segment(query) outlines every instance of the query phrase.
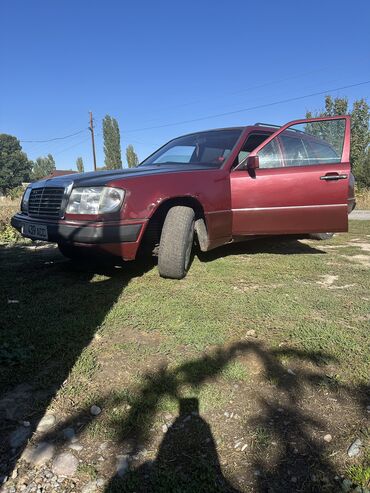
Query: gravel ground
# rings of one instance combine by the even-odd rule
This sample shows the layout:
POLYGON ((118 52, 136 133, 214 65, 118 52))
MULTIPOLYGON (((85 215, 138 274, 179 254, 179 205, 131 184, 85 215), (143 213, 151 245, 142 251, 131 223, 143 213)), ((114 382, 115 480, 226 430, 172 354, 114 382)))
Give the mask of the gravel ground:
POLYGON ((349 218, 352 220, 370 220, 370 210, 358 210, 356 209, 350 213, 349 218))

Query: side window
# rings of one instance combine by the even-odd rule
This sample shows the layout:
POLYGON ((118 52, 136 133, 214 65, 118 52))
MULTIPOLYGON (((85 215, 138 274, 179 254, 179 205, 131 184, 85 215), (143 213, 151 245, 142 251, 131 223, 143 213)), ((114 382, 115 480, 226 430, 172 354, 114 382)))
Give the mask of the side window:
POLYGON ((277 168, 283 166, 281 155, 278 143, 276 138, 271 141, 264 147, 258 152, 259 160, 259 168, 277 168))
POLYGON ((344 118, 330 120, 322 120, 292 125, 279 134, 267 145, 259 151, 260 165, 261 168, 287 166, 285 167, 302 166, 309 166, 323 164, 340 163, 342 156, 346 122, 344 118), (276 156, 278 139, 280 142, 283 155, 283 163, 279 162, 276 156), (275 149, 272 147, 275 143, 275 149))
POLYGON ((306 142, 306 145, 311 151, 313 155, 312 158, 312 164, 338 163, 342 161, 341 160, 336 151, 332 147, 327 144, 321 143, 313 140, 306 142))
POLYGON ((310 159, 308 155, 304 144, 302 139, 299 135, 295 136, 288 136, 283 134, 286 132, 283 132, 280 137, 283 147, 284 158, 285 166, 303 166, 309 163, 310 159))
POLYGON ((256 134, 250 134, 247 138, 238 154, 237 158, 233 164, 233 168, 239 164, 248 157, 249 154, 258 146, 268 138, 270 134, 254 133, 256 134))

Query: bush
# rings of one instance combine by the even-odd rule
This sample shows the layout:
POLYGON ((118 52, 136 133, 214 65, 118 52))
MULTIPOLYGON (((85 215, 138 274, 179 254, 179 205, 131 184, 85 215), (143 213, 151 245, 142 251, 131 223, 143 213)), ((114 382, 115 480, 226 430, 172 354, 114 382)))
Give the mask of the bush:
POLYGON ((0 243, 14 243, 18 241, 22 238, 21 236, 10 224, 11 217, 16 213, 19 208, 19 201, 10 201, 5 200, 3 204, 0 200, 0 243))
POLYGON ((362 210, 369 210, 370 208, 370 188, 356 188, 355 192, 356 202, 356 208, 362 210))
POLYGON ((7 196, 8 197, 12 200, 20 199, 21 198, 23 194, 25 189, 23 186, 18 186, 20 187, 16 187, 8 191, 7 196))
POLYGON ((9 224, 6 224, 0 232, 0 243, 16 243, 22 239, 22 237, 19 232, 15 229, 9 224))

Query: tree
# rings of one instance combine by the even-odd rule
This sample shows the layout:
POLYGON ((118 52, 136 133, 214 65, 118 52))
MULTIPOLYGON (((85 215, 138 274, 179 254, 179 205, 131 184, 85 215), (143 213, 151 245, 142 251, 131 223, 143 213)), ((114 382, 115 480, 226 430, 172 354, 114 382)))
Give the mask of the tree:
POLYGON ((76 161, 76 166, 79 173, 83 173, 84 171, 84 166, 82 157, 78 157, 76 161))
POLYGON ((0 189, 2 193, 6 193, 10 190, 21 185, 24 182, 29 180, 33 163, 29 160, 26 154, 22 150, 19 140, 14 136, 6 134, 0 134, 0 189))
POLYGON ((36 160, 33 167, 31 177, 32 180, 35 181, 39 180, 52 173, 56 169, 54 157, 49 153, 47 156, 39 157, 36 160))
POLYGON ((330 96, 326 96, 325 101, 325 110, 314 114, 311 112, 306 112, 306 118, 351 114, 351 152, 350 158, 353 172, 356 178, 358 186, 369 187, 370 185, 369 163, 368 165, 369 154, 370 134, 369 128, 370 107, 364 98, 354 101, 351 111, 348 109, 348 98, 333 98, 330 96))
POLYGON ((116 119, 111 117, 110 115, 106 115, 103 120, 103 134, 104 142, 105 164, 106 169, 122 169, 122 163, 120 141, 120 133, 118 123, 116 119))
POLYGON ((133 168, 137 166, 139 164, 139 160, 137 155, 135 151, 133 146, 131 144, 127 146, 126 151, 126 157, 127 163, 129 168, 133 168))

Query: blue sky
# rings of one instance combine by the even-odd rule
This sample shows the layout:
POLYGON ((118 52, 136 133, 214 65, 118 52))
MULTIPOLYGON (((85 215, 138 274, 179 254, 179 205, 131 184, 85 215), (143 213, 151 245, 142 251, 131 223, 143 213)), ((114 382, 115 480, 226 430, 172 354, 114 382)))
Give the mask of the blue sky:
MULTIPOLYGON (((196 130, 258 122, 281 123, 304 116, 306 109, 320 109, 323 105, 323 95, 208 119, 168 126, 164 125, 252 107, 370 80, 370 2, 366 0, 343 2, 328 0, 264 2, 199 0, 174 1, 62 0, 15 0, 1 4, 1 22, 0 132, 12 134, 23 140, 41 140, 68 135, 83 130, 80 134, 68 139, 46 143, 21 143, 30 158, 52 153, 59 169, 75 169, 76 157, 83 156, 86 171, 92 169, 92 157, 87 113, 92 110, 95 116, 98 165, 103 165, 104 160, 101 124, 102 117, 107 113, 117 118, 120 125, 123 156, 126 144, 133 144, 141 160, 172 137, 196 130)), ((370 84, 331 92, 333 96, 348 96, 350 100, 361 97, 370 98, 370 84)))

